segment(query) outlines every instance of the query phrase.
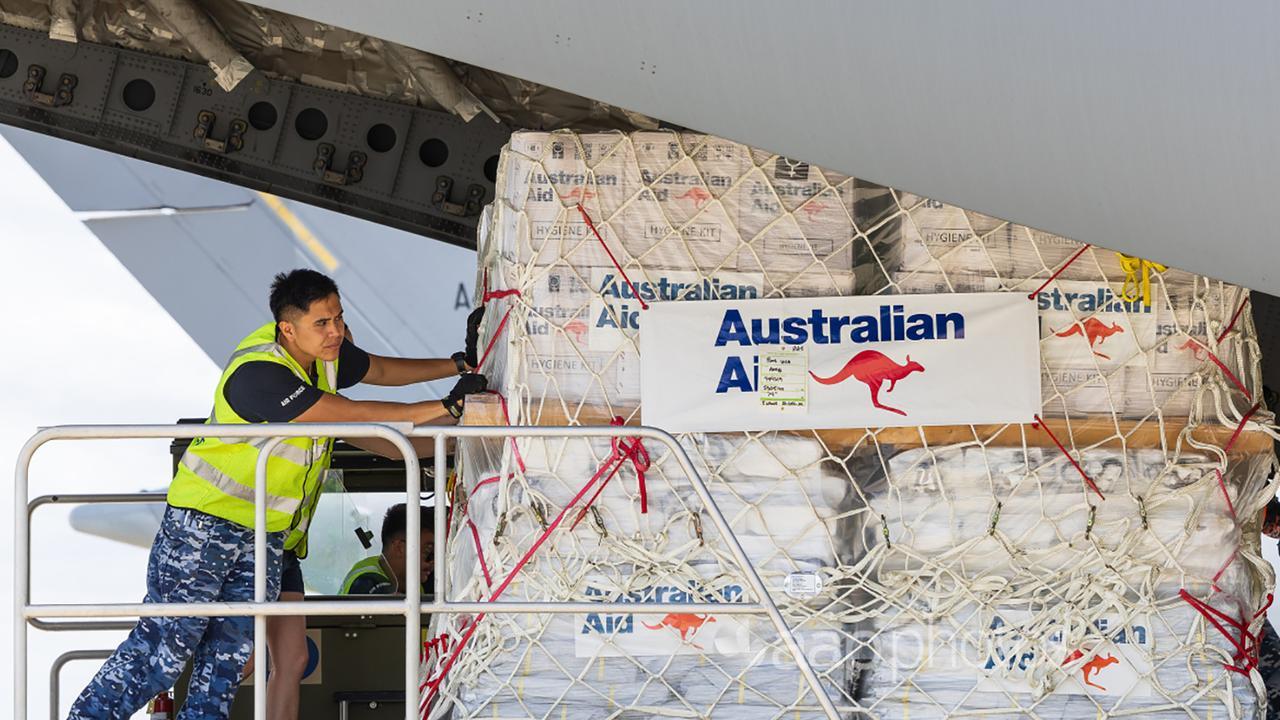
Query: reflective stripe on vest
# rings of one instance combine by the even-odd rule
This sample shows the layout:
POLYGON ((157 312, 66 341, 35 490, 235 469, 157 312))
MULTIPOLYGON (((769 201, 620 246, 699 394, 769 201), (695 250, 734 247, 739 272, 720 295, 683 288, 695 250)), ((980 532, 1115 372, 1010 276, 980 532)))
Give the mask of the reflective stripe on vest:
MULTIPOLYGON (((271 456, 286 459, 298 465, 310 465, 314 460, 315 453, 309 449, 304 449, 286 442, 282 442, 275 447, 271 456)), ((253 447, 260 453, 273 438, 227 437, 220 440, 225 444, 246 444, 253 447)))
POLYGON ((237 350, 228 358, 228 365, 243 356, 255 353, 268 353, 279 354, 280 347, 278 343, 273 342, 269 343, 265 343, 243 348, 237 350))
MULTIPOLYGON (((184 453, 181 464, 224 493, 250 503, 255 501, 253 488, 242 485, 201 458, 190 453, 184 453)), ((268 510, 291 514, 296 512, 301 503, 298 499, 268 495, 266 499, 266 506, 268 510)))
POLYGON ((324 473, 328 466, 332 450, 332 439, 326 439, 327 446, 322 454, 326 459, 324 467, 320 469, 315 482, 303 487, 303 496, 300 502, 300 510, 295 513, 290 525, 290 534, 286 537, 285 548, 294 552, 297 557, 306 558, 308 554, 308 537, 309 525, 319 501, 324 488, 324 473))
MULTIPOLYGON (((306 559, 309 549, 308 537, 309 526, 323 490, 324 472, 328 467, 331 459, 333 438, 315 438, 317 443, 323 444, 324 449, 320 454, 324 459, 323 466, 319 468, 315 482, 308 485, 304 484, 300 508, 294 515, 290 525, 290 532, 285 541, 285 548, 294 552, 297 557, 306 559)), ((337 387, 337 362, 325 362, 323 364, 325 379, 330 392, 335 392, 337 387)))

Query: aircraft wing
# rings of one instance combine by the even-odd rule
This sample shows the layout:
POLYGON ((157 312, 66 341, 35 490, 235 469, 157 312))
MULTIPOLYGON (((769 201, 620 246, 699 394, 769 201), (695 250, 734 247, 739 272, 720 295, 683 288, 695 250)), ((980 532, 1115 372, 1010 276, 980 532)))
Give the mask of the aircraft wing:
POLYGON ((165 505, 156 503, 119 504, 91 504, 74 507, 69 514, 69 525, 77 531, 145 549, 150 549, 162 521, 165 505))
MULTIPOLYGON (((217 364, 221 365, 239 340, 253 328, 270 319, 267 304, 268 287, 275 273, 298 267, 310 267, 333 276, 341 289, 347 318, 358 345, 375 354, 414 357, 444 357, 462 348, 466 314, 470 311, 476 265, 474 252, 363 220, 207 178, 7 126, 0 131, 119 260, 217 364)), ((405 391, 363 388, 353 394, 359 397, 426 397, 421 387, 405 391)), ((434 390, 441 395, 448 387, 440 382, 434 390)))

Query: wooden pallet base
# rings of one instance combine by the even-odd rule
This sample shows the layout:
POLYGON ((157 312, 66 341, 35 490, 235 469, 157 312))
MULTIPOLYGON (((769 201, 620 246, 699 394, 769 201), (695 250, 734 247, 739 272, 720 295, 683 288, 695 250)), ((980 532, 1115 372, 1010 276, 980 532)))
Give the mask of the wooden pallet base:
MULTIPOLYGON (((1067 448, 1159 449, 1172 450, 1181 442, 1183 450, 1192 450, 1187 436, 1196 442, 1221 448, 1229 444, 1237 428, 1205 423, 1187 431, 1184 420, 1166 418, 1162 425, 1154 420, 1138 421, 1115 420, 1104 415, 1077 419, 1047 418, 1044 427, 1036 425, 969 425, 885 428, 861 428, 791 431, 806 436, 818 436, 832 453, 841 454, 878 445, 889 445, 899 449, 972 443, 995 447, 1053 447, 1053 436, 1067 448)), ((535 410, 523 423, 541 426, 607 425, 616 414, 627 419, 626 425, 641 425, 636 408, 610 410, 601 406, 585 405, 566 410, 558 405, 547 404, 535 410)), ((494 426, 507 424, 498 398, 493 395, 473 395, 468 398, 462 424, 474 426, 494 426)), ((1232 444, 1231 453, 1246 455, 1268 452, 1272 446, 1271 437, 1261 430, 1246 425, 1232 444)))

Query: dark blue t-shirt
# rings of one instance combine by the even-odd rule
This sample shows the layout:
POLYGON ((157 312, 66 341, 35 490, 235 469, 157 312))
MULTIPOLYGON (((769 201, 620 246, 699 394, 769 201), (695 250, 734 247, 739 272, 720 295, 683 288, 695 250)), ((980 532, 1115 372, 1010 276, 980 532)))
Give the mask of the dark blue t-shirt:
MULTIPOLYGON (((275 362, 254 361, 245 363, 235 370, 224 385, 223 393, 228 403, 237 415, 249 422, 288 422, 294 420, 317 402, 323 394, 322 390, 303 382, 288 368, 275 362)), ((337 389, 343 389, 357 384, 363 380, 370 366, 370 355, 347 340, 343 341, 338 360, 337 389)), ((311 370, 313 384, 316 380, 314 364, 311 370)))

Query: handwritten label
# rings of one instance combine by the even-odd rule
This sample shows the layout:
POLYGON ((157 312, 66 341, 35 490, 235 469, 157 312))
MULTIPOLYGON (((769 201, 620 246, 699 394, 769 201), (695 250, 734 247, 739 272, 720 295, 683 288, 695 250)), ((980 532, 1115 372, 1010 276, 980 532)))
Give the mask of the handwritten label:
POLYGON ((785 347, 765 354, 761 357, 760 380, 760 400, 762 407, 768 408, 782 412, 803 412, 807 410, 808 388, 808 358, 807 349, 802 345, 785 347))

